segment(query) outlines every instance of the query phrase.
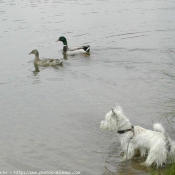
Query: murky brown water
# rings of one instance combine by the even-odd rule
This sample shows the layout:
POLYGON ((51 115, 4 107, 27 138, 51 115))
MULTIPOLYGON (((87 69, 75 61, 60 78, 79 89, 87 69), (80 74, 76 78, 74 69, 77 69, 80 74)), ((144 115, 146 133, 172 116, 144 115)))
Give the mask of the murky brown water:
MULTIPOLYGON (((161 121, 168 130, 171 138, 175 139, 174 132, 175 96, 175 52, 175 39, 175 3, 170 0, 140 1, 130 0, 126 1, 112 0, 100 0, 96 1, 88 0, 29 0, 0 0, 0 53, 1 57, 0 61, 0 95, 1 99, 0 103, 0 141, 0 170, 11 172, 17 170, 44 171, 80 171, 82 175, 120 175, 125 173, 125 164, 120 155, 120 145, 116 134, 99 130, 100 122, 105 115, 116 102, 122 106, 125 113, 130 119, 133 125, 139 125, 151 129, 154 121, 161 121), (39 68, 38 74, 34 73, 33 56, 27 54, 34 49, 38 49, 42 57, 62 58, 61 50, 63 44, 55 42, 61 34, 67 37, 69 46, 77 46, 83 44, 91 44, 91 53, 90 57, 78 56, 70 57, 64 61, 64 66, 56 68, 39 68)), ((141 167, 139 158, 129 162, 128 168, 129 174, 146 174, 152 170, 141 167)))

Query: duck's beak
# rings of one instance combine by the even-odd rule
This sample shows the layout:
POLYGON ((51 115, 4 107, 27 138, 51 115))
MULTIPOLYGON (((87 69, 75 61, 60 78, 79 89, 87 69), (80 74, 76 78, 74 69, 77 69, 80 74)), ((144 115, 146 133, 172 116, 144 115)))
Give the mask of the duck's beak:
POLYGON ((60 40, 59 39, 56 41, 54 42, 59 42, 60 40))
POLYGON ((29 55, 33 53, 31 52, 30 52, 29 55))

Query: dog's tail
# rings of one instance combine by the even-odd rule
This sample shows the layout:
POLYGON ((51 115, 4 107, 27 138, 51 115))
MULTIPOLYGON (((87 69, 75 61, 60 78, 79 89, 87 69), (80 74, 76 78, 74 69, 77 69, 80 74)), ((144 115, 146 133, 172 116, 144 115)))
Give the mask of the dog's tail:
POLYGON ((155 123, 153 126, 154 130, 163 134, 165 138, 166 146, 168 152, 172 151, 171 150, 171 140, 168 134, 164 128, 161 123, 155 123))
POLYGON ((166 132, 164 128, 161 123, 155 123, 153 126, 154 130, 161 133, 165 134, 166 132))

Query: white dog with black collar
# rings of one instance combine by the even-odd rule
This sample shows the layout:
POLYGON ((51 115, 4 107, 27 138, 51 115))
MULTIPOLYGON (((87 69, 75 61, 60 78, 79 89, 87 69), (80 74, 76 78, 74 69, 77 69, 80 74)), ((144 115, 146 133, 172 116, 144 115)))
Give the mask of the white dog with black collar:
POLYGON ((160 123, 158 123, 154 124, 154 131, 148 130, 143 128, 139 126, 132 126, 129 120, 124 114, 122 108, 119 106, 115 106, 117 107, 113 109, 106 114, 105 120, 101 121, 101 126, 99 127, 105 130, 116 131, 118 131, 122 149, 124 153, 124 157, 130 159, 139 151, 141 156, 147 156, 146 161, 143 163, 147 166, 156 165, 154 166, 160 167, 168 163, 168 164, 171 163, 175 162, 175 142, 169 138, 168 134, 160 123))

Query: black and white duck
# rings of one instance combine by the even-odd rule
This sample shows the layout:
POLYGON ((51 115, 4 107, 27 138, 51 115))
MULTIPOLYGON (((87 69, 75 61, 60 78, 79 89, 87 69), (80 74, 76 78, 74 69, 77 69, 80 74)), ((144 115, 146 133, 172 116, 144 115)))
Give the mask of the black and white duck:
POLYGON ((61 41, 63 44, 63 54, 70 55, 76 55, 81 53, 82 54, 89 54, 90 52, 90 46, 88 45, 77 47, 73 48, 69 48, 67 43, 67 39, 63 36, 59 37, 59 39, 55 42, 61 41))

